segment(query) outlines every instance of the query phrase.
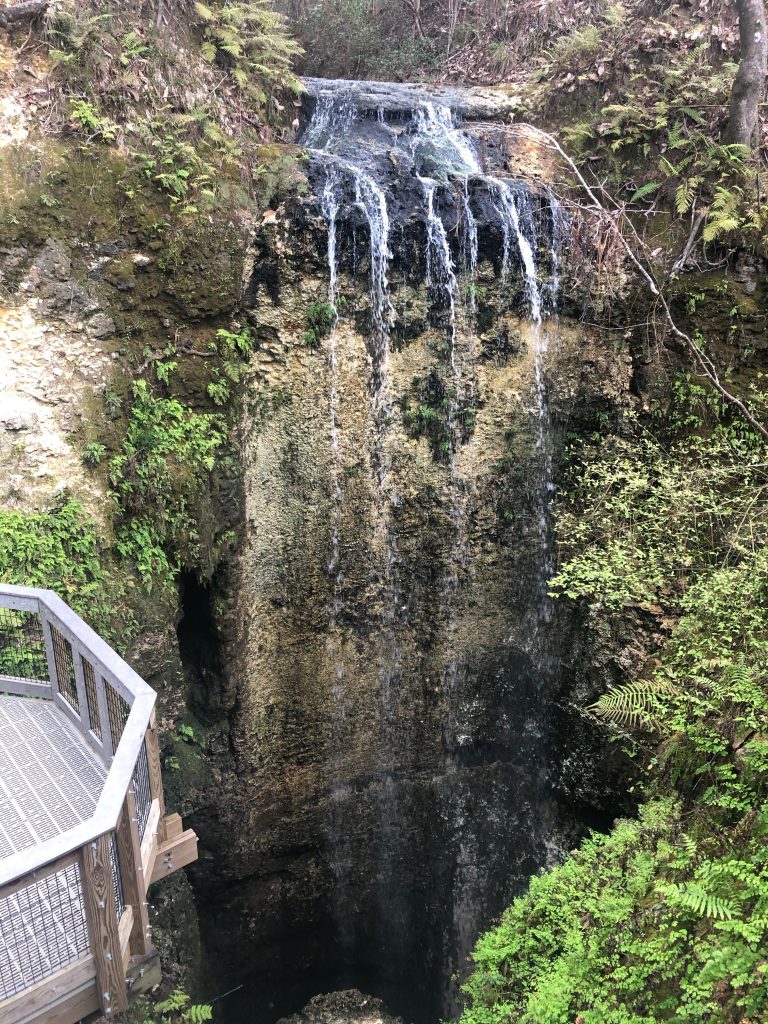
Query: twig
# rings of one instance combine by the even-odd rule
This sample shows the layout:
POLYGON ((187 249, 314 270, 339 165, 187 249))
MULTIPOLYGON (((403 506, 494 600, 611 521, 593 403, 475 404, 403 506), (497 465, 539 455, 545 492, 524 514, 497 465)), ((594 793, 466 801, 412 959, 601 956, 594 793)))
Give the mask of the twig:
POLYGON ((572 159, 565 151, 555 137, 534 126, 527 124, 512 124, 507 129, 539 137, 549 148, 555 150, 566 163, 591 202, 591 210, 609 229, 624 250, 625 254, 644 280, 662 311, 667 324, 673 335, 683 342, 693 357, 703 376, 707 378, 724 400, 730 405, 768 442, 768 429, 757 419, 740 399, 728 391, 721 382, 714 363, 687 333, 678 327, 673 317, 667 300, 650 267, 644 265, 633 246, 629 244, 621 228, 628 230, 638 250, 642 252, 645 247, 623 205, 618 204, 603 186, 599 186, 602 193, 616 208, 612 211, 607 210, 572 159))
POLYGON ((670 276, 677 274, 684 266, 689 256, 698 237, 698 235, 706 219, 706 211, 698 213, 694 219, 688 239, 680 255, 673 265, 670 272, 670 276))

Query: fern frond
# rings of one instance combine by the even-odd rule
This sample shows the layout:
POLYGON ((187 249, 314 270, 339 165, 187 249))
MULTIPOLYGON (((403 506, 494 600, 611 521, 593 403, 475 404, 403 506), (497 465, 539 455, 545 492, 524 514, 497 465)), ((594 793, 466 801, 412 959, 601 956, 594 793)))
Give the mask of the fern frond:
POLYGON ((633 203, 646 197, 656 191, 661 187, 661 182, 653 181, 645 184, 637 189, 633 194, 629 203, 633 203))
POLYGON ((655 724, 654 714, 656 701, 660 696, 671 692, 670 684, 656 677, 644 680, 640 680, 617 687, 601 697, 589 708, 593 713, 617 725, 630 728, 649 727, 655 724))

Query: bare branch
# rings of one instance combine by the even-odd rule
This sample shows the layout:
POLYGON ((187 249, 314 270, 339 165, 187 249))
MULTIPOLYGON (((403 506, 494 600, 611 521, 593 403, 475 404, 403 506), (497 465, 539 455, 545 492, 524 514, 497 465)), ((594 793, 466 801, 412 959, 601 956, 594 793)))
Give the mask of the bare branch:
POLYGON ((49 0, 21 0, 21 2, 2 7, 0 7, 0 29, 4 29, 14 23, 33 18, 46 11, 49 5, 49 0))
POLYGON ((609 211, 555 137, 534 126, 527 124, 509 125, 509 130, 532 136, 556 152, 565 162, 590 201, 588 209, 607 227, 623 249, 628 259, 644 280, 662 311, 669 330, 687 347, 703 376, 707 378, 723 399, 743 417, 755 431, 768 441, 768 430, 752 413, 742 401, 723 386, 714 363, 689 334, 679 328, 674 319, 662 288, 656 280, 649 260, 642 262, 637 252, 645 252, 645 246, 623 205, 617 203, 603 187, 598 186, 605 201, 613 204, 614 210, 609 211), (626 240, 625 231, 632 237, 633 246, 626 240))

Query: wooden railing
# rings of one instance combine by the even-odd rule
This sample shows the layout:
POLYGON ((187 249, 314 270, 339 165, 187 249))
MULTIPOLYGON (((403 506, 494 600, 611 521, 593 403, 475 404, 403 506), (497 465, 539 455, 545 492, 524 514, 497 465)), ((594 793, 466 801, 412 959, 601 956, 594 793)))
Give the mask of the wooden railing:
MULTIPOLYGON (((152 952, 146 896, 149 884, 196 858, 196 837, 192 831, 184 832, 178 815, 166 817, 154 709, 156 693, 52 591, 0 585, 0 693, 47 699, 77 731, 106 771, 94 812, 84 821, 44 841, 0 859, 0 907, 9 921, 24 913, 34 922, 35 909, 54 905, 69 928, 48 924, 58 931, 44 939, 61 943, 61 956, 38 957, 37 964, 26 947, 18 950, 14 962, 27 964, 26 973, 13 980, 10 959, 4 970, 0 943, 0 1020, 5 1024, 30 1024, 45 1021, 69 1024, 98 1009, 108 1017, 125 1008, 127 999, 125 971, 131 957, 141 958, 152 952)), ((5 941, 29 942, 30 926, 5 941)), ((44 913, 38 927, 46 928, 44 913)))

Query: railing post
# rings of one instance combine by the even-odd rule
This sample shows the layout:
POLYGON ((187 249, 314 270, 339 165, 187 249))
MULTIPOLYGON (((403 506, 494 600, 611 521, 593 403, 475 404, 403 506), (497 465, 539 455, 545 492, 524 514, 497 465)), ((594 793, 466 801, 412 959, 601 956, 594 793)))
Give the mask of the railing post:
POLYGON ((90 728, 90 715, 88 707, 83 668, 82 667, 82 650, 74 643, 71 645, 73 666, 74 671, 79 714, 83 733, 86 734, 90 728))
POLYGON ((42 602, 40 602, 39 612, 48 668, 48 675, 54 695, 59 692, 59 685, 53 646, 53 640, 51 632, 51 625, 42 602))
POLYGON ((128 790, 121 814, 116 835, 125 904, 133 907, 133 925, 130 937, 130 951, 132 955, 143 956, 152 951, 146 895, 148 880, 144 880, 142 861, 141 846, 133 784, 128 790))
POLYGON ((108 765, 114 755, 115 751, 115 744, 112 734, 111 723, 109 717, 106 696, 106 682, 101 673, 94 671, 94 675, 96 687, 97 702, 102 731, 102 739, 105 761, 108 765))
POLYGON ((158 836, 157 835, 158 845, 162 845, 166 841, 165 806, 160 760, 159 741, 155 712, 153 709, 145 738, 150 785, 152 798, 157 800, 159 805, 158 836))
POLYGON ((82 874, 83 894, 97 976, 97 992, 101 1009, 104 1015, 111 1017, 127 1008, 127 992, 122 960, 110 854, 112 839, 111 832, 88 843, 82 848, 82 874))

